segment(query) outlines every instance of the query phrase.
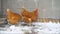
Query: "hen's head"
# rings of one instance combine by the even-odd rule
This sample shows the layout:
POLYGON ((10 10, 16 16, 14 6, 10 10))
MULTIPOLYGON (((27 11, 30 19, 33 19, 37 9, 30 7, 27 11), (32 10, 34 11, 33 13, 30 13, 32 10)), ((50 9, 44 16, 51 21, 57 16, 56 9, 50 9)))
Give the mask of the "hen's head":
POLYGON ((7 9, 7 12, 11 12, 11 10, 9 9, 7 9))
POLYGON ((7 12, 12 10, 8 9, 7 8, 7 12))
POLYGON ((37 7, 36 9, 33 10, 34 13, 37 13, 38 11, 37 7))
POLYGON ((24 8, 22 8, 22 12, 29 12, 24 8))

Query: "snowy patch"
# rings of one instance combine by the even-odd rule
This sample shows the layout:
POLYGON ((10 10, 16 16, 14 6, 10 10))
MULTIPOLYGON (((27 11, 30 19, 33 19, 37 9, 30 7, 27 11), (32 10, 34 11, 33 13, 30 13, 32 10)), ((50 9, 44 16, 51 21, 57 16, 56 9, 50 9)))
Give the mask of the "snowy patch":
POLYGON ((32 33, 35 34, 36 33, 37 34, 60 34, 60 23, 51 23, 53 22, 45 23, 37 22, 35 23, 36 22, 32 23, 32 26, 20 26, 22 25, 18 26, 12 25, 8 28, 7 27, 6 31, 0 31, 1 34, 14 34, 12 33, 17 34, 24 34, 28 32, 28 33, 32 33), (33 27, 33 25, 34 25, 34 26, 33 27), (33 33, 33 32, 34 32, 34 33, 33 33))

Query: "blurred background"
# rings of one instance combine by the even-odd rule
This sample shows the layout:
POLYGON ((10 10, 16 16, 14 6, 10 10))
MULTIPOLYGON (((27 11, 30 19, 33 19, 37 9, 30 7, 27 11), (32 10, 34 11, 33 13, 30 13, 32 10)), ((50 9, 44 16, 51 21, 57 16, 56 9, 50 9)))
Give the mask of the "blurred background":
POLYGON ((0 0, 0 18, 5 17, 6 17, 6 9, 8 8, 12 10, 14 12, 21 14, 21 9, 23 6, 23 1, 24 3, 24 7, 26 7, 26 9, 30 10, 28 11, 33 11, 34 8, 35 10, 36 6, 38 9, 39 10, 38 13, 38 17, 41 18, 47 18, 60 19, 60 0, 37 0, 37 6, 36 5, 36 4, 34 0, 0 0))

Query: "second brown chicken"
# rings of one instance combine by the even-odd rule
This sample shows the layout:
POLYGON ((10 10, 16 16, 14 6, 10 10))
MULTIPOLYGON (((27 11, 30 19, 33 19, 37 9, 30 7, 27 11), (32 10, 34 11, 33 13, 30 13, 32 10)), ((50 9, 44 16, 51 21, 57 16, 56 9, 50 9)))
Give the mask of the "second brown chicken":
POLYGON ((38 10, 37 8, 35 9, 31 12, 30 12, 24 8, 22 8, 22 16, 24 17, 23 20, 27 23, 31 23, 29 22, 36 21, 37 20, 38 10))

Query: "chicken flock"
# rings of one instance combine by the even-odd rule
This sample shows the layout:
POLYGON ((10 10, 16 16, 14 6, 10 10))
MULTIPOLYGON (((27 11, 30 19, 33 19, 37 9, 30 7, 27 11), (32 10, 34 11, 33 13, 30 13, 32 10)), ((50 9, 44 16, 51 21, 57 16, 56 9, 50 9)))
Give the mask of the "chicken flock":
POLYGON ((9 24, 14 24, 15 25, 15 24, 18 24, 19 21, 21 21, 23 19, 24 22, 27 23, 28 25, 33 22, 32 22, 37 20, 37 15, 38 15, 38 9, 34 9, 32 12, 30 12, 24 8, 22 8, 22 10, 21 10, 21 15, 16 13, 13 13, 10 9, 7 9, 7 20, 9 24), (21 16, 22 15, 22 16, 21 16))

